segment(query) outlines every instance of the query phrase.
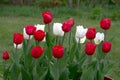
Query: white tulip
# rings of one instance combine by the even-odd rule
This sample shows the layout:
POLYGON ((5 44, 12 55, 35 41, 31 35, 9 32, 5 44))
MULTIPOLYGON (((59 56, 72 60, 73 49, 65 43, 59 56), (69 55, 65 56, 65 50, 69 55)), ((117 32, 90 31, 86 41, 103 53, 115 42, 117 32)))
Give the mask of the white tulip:
POLYGON ((45 27, 45 25, 42 25, 38 24, 34 26, 36 27, 36 31, 39 30, 40 30, 44 31, 45 27))
MULTIPOLYGON (((25 28, 23 30, 23 35, 24 39, 28 40, 29 39, 29 35, 27 34, 25 28)), ((30 35, 30 39, 32 39, 32 37, 34 36, 30 35)))
POLYGON ((57 36, 61 36, 61 38, 64 34, 64 31, 62 29, 62 24, 60 23, 54 23, 53 26, 53 34, 57 36))
POLYGON ((80 39, 85 37, 87 31, 87 27, 86 30, 82 25, 81 27, 80 25, 76 27, 76 35, 74 35, 78 38, 80 38, 80 39))
POLYGON ((23 43, 16 45, 14 42, 14 47, 15 49, 17 45, 17 47, 17 49, 21 49, 22 48, 22 44, 23 43))
POLYGON ((104 33, 97 32, 96 35, 95 39, 94 40, 95 44, 100 44, 101 41, 104 41, 104 33))
POLYGON ((76 37, 75 37, 77 44, 78 42, 80 43, 83 44, 85 42, 86 38, 86 36, 85 36, 82 38, 80 39, 80 38, 76 37), (79 38, 80 40, 80 42, 79 41, 79 38))

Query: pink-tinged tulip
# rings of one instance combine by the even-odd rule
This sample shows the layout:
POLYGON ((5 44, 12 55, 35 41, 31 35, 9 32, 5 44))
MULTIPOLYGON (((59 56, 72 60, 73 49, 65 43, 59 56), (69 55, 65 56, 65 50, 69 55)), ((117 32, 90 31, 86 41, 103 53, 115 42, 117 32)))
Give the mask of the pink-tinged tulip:
POLYGON ((42 14, 43 20, 45 24, 49 24, 52 20, 52 16, 51 12, 43 12, 42 14))
POLYGON ((69 18, 68 21, 70 24, 72 28, 74 25, 74 18, 69 18))
POLYGON ((100 26, 102 29, 107 30, 110 28, 111 24, 111 20, 109 18, 105 18, 100 21, 100 26))
POLYGON ((36 27, 33 25, 27 25, 25 28, 27 34, 29 35, 33 35, 36 30, 36 27))
POLYGON ((57 45, 55 46, 53 46, 52 51, 54 57, 60 59, 58 58, 62 58, 64 54, 64 47, 60 45, 59 46, 57 45))
POLYGON ((62 30, 65 32, 69 32, 71 29, 71 24, 67 21, 65 21, 62 26, 62 30))
POLYGON ((85 53, 88 55, 93 55, 95 51, 96 47, 96 45, 90 42, 88 42, 87 44, 86 42, 85 49, 85 53))
POLYGON ((38 30, 34 32, 34 36, 35 40, 40 41, 42 41, 44 39, 45 35, 46 35, 44 31, 40 30, 38 30))
POLYGON ((34 58, 39 58, 42 54, 44 51, 44 49, 43 48, 39 46, 36 46, 32 48, 30 54, 31 52, 31 56, 34 58))
POLYGON ((96 35, 96 29, 94 28, 88 28, 86 35, 86 38, 90 40, 94 39, 96 35))
POLYGON ((8 51, 4 51, 3 54, 3 58, 4 60, 8 60, 9 59, 9 55, 8 51))
POLYGON ((112 45, 110 42, 104 41, 102 44, 102 50, 105 54, 106 53, 110 52, 112 45))
POLYGON ((14 33, 13 38, 13 43, 15 43, 17 45, 22 43, 23 41, 23 34, 18 33, 14 33))

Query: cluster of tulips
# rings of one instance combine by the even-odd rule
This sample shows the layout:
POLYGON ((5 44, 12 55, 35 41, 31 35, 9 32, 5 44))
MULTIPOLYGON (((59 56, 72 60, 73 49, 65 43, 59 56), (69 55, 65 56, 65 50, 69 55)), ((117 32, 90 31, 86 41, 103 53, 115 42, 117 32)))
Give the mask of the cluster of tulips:
POLYGON ((53 29, 53 33, 55 36, 52 35, 50 24, 52 21, 52 17, 53 19, 51 12, 43 12, 42 15, 43 21, 45 25, 39 25, 41 24, 33 25, 29 25, 25 26, 23 30, 23 34, 19 33, 14 33, 13 36, 13 42, 15 50, 14 49, 13 56, 9 56, 9 52, 4 50, 3 55, 4 71, 3 78, 6 80, 112 80, 112 79, 105 76, 109 70, 106 70, 110 67, 106 58, 107 53, 111 51, 112 44, 106 40, 106 31, 110 28, 111 24, 111 20, 109 18, 105 18, 100 20, 100 26, 104 31, 104 33, 96 32, 96 28, 84 28, 82 25, 76 26, 76 30, 75 37, 73 37, 73 33, 72 29, 75 23, 74 18, 70 18, 62 23, 54 23, 52 29, 53 29), (7 64, 6 66, 6 62, 10 57, 12 62, 7 64), (18 50, 20 49, 23 48, 23 53, 18 50), (35 41, 35 45, 33 41, 32 43, 32 39, 33 37, 35 41), (67 37, 69 39, 66 41, 67 37), (46 27, 46 31, 45 33, 45 29, 46 27))

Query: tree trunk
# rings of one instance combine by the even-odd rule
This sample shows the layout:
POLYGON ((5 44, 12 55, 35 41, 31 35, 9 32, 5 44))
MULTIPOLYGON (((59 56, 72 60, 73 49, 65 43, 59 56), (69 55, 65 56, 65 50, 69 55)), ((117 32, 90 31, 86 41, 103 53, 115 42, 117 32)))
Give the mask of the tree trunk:
POLYGON ((17 4, 17 0, 12 0, 13 5, 16 5, 17 4))
POLYGON ((73 6, 73 1, 72 0, 68 0, 69 6, 71 9, 73 6))
POLYGON ((77 0, 77 7, 79 10, 80 4, 80 0, 77 0))
POLYGON ((19 4, 21 7, 24 3, 24 0, 19 0, 19 4))

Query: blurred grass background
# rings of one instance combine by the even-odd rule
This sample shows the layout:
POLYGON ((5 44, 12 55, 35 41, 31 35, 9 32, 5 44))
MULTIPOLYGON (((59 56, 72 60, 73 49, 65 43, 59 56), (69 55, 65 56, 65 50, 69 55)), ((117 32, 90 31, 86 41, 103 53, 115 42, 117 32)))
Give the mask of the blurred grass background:
MULTIPOLYGON (((114 37, 113 41, 112 42, 113 46, 111 51, 107 58, 110 60, 113 65, 112 70, 107 74, 109 75, 115 80, 119 80, 120 78, 120 51, 119 53, 120 45, 119 41, 120 37, 120 6, 119 8, 118 4, 111 4, 107 5, 101 4, 101 6, 98 2, 99 5, 92 5, 88 6, 87 2, 81 3, 81 5, 80 6, 76 8, 74 4, 73 7, 72 8, 67 5, 66 0, 60 0, 60 4, 62 5, 55 6, 49 4, 54 0, 46 0, 46 3, 45 0, 40 0, 33 5, 32 6, 26 5, 18 6, 20 5, 11 5, 11 3, 10 2, 6 3, 2 2, 4 0, 1 0, 0 7, 0 52, 1 57, 4 50, 8 50, 9 52, 13 52, 13 33, 17 32, 22 33, 23 29, 24 26, 30 24, 43 24, 42 17, 41 15, 43 11, 51 11, 53 15, 53 20, 51 24, 51 27, 54 22, 63 22, 69 18, 71 17, 75 18, 75 26, 72 28, 74 28, 73 33, 75 33, 76 26, 78 25, 82 25, 86 27, 94 27, 98 29, 96 30, 101 32, 104 30, 100 29, 99 24, 100 19, 105 17, 110 18, 111 18, 112 22, 112 24, 110 30, 108 30, 107 34, 108 34, 107 38, 108 40, 114 37), (42 2, 42 6, 41 4, 42 2)), ((2 65, 2 58, 0 60, 0 65, 2 65)), ((2 71, 0 67, 0 72, 2 71)), ((73 0, 74 3, 76 2, 73 0)), ((85 0, 88 1, 90 0, 85 0)))

